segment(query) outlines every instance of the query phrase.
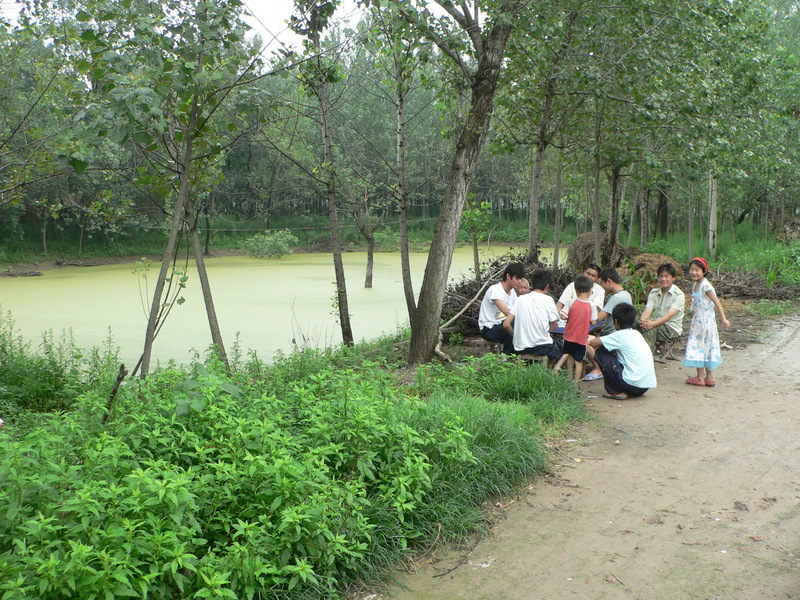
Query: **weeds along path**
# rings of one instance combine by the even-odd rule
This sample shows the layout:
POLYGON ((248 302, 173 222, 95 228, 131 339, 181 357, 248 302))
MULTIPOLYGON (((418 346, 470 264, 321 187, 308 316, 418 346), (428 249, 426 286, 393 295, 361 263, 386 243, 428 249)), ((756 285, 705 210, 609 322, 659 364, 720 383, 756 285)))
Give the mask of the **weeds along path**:
POLYGON ((725 353, 716 388, 692 387, 683 382, 693 371, 671 361, 657 367, 660 385, 640 400, 622 402, 602 399, 602 382, 581 384, 596 420, 576 430, 554 457, 550 475, 534 483, 526 496, 498 512, 499 521, 472 551, 452 549, 428 565, 416 564, 414 573, 397 573, 398 584, 379 596, 399 600, 510 600, 619 599, 662 600, 683 599, 756 600, 800 598, 800 379, 797 357, 800 340, 800 318, 795 317, 766 325, 762 343, 725 353))

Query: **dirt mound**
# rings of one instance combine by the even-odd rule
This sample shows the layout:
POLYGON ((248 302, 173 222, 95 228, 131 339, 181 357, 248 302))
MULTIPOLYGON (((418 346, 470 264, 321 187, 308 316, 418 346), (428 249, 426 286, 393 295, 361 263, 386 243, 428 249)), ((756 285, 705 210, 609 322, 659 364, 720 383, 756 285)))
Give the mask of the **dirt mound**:
MULTIPOLYGON (((588 265, 594 262, 595 238, 594 233, 588 232, 577 237, 568 248, 567 259, 569 265, 579 273, 583 272, 588 265)), ((618 243, 610 254, 612 258, 610 264, 603 264, 602 267, 617 267, 623 262, 627 255, 625 248, 618 243)))
POLYGON ((793 220, 785 223, 781 229, 777 233, 777 239, 784 244, 790 244, 799 240, 800 240, 800 220, 793 220))

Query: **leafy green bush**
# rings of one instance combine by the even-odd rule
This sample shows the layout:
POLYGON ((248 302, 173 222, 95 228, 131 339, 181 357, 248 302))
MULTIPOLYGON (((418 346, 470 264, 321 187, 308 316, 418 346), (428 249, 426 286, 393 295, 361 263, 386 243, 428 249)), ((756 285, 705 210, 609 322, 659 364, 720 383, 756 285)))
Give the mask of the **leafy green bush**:
POLYGON ((442 527, 442 540, 461 536, 482 526, 481 504, 489 494, 507 494, 543 468, 542 432, 570 415, 581 415, 574 386, 564 378, 489 356, 454 369, 438 366, 422 367, 415 386, 401 385, 386 365, 397 366, 392 344, 322 352, 307 351, 281 358, 275 365, 244 368, 231 379, 215 361, 183 371, 172 369, 155 373, 146 382, 130 381, 121 388, 108 424, 101 425, 106 393, 90 390, 76 398, 70 411, 58 416, 39 415, 36 427, 11 426, 0 431, 0 586, 0 598, 102 598, 132 596, 159 598, 334 598, 351 582, 373 577, 415 545, 428 544, 442 527))
POLYGON ((292 254, 291 247, 298 244, 298 239, 291 233, 287 230, 280 230, 258 234, 244 240, 239 243, 239 247, 252 256, 258 258, 270 257, 271 258, 279 258, 292 254))

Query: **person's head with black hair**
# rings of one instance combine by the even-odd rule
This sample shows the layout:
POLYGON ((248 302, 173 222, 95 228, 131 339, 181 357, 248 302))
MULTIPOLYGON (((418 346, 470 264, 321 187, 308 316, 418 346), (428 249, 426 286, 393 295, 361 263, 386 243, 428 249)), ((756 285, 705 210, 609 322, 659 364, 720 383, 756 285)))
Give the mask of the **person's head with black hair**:
POLYGON ((616 269, 610 267, 601 270, 599 276, 600 280, 604 282, 612 281, 615 283, 620 284, 622 279, 616 269))
POLYGON ((551 287, 553 282, 553 276, 551 271, 547 269, 540 269, 535 269, 531 276, 531 289, 535 291, 546 292, 548 287, 551 287))
POLYGON ((594 263, 589 263, 585 269, 583 274, 586 276, 594 283, 598 280, 601 272, 601 267, 594 263))
POLYGON ((521 279, 525 277, 525 268, 523 264, 518 262, 513 262, 508 264, 504 271, 503 276, 503 280, 514 279, 521 279))
POLYGON ((636 310, 632 305, 625 303, 621 303, 614 307, 612 311, 612 316, 614 320, 616 331, 630 329, 635 325, 637 314, 636 310))
POLYGON ((579 294, 583 294, 591 292, 593 285, 593 281, 588 277, 583 275, 576 278, 574 284, 575 288, 575 292, 579 294))
POLYGON ((672 276, 672 278, 677 278, 677 271, 675 267, 672 263, 664 263, 658 267, 657 272, 657 276, 659 276, 663 273, 666 273, 672 276))

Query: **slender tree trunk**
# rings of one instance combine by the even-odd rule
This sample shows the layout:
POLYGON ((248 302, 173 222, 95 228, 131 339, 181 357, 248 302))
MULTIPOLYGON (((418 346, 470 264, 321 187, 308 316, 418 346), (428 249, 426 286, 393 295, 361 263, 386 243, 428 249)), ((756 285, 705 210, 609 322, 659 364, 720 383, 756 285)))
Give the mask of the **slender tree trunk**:
POLYGON ((204 261, 203 248, 196 225, 196 220, 193 215, 187 215, 193 224, 190 229, 192 245, 198 276, 203 294, 205 307, 214 349, 220 359, 225 366, 227 371, 230 373, 230 368, 219 325, 217 318, 211 289, 204 261))
POLYGON ((658 234, 661 239, 666 239, 668 234, 669 212, 668 198, 663 188, 659 188, 658 197, 658 204, 656 212, 656 221, 658 234))
POLYGON ((532 262, 538 260, 539 230, 539 218, 541 177, 545 153, 547 147, 547 143, 541 140, 535 145, 534 157, 529 185, 529 200, 528 204, 529 214, 529 239, 527 259, 532 262))
MULTIPOLYGON (((563 210, 562 201, 563 191, 562 187, 563 167, 563 150, 559 150, 556 172, 556 208, 554 234, 553 266, 556 270, 559 265, 559 260, 560 242, 563 225, 563 210)), ((563 149, 564 144, 560 145, 563 149)))
MULTIPOLYGON (((439 336, 439 327, 445 290, 461 217, 472 177, 485 141, 494 104, 494 98, 506 46, 512 28, 510 16, 513 12, 508 12, 498 21, 476 49, 478 56, 478 65, 471 82, 471 98, 470 107, 457 140, 439 216, 430 248, 416 311, 411 322, 412 335, 410 343, 409 362, 415 364, 428 361, 432 358, 439 336)), ((512 2, 507 8, 512 11, 517 8, 512 2)))
POLYGON ((631 247, 632 246, 633 234, 638 218, 639 202, 639 196, 640 190, 637 185, 633 194, 633 197, 629 211, 629 225, 626 246, 631 247))
POLYGON ((594 237, 594 260, 597 264, 602 262, 602 243, 600 223, 601 212, 600 180, 602 159, 600 150, 601 136, 601 119, 599 107, 595 107, 594 150, 595 154, 593 178, 593 197, 592 216, 593 220, 592 229, 594 237))
POLYGON ((709 209, 707 233, 707 249, 710 259, 716 258, 717 254, 717 183, 713 173, 709 172, 709 209))
POLYGON ((374 261, 375 241, 375 236, 373 231, 369 235, 365 236, 367 240, 367 258, 364 288, 373 288, 373 282, 374 261))
POLYGON ((649 230, 649 205, 651 190, 649 186, 644 191, 642 202, 639 207, 640 225, 640 247, 644 247, 647 243, 649 230))
POLYGON ((476 234, 472 234, 473 265, 474 275, 476 283, 480 283, 481 279, 479 248, 478 238, 476 234))
POLYGON ((689 256, 694 258, 694 209, 693 188, 693 184, 690 180, 688 190, 687 224, 688 242, 689 256))
POLYGON ((398 210, 401 269, 404 293, 409 321, 412 321, 416 306, 416 301, 413 288, 410 263, 408 229, 408 207, 405 188, 405 126, 406 122, 405 107, 406 90, 404 69, 401 63, 397 62, 395 66, 396 96, 396 118, 397 122, 396 141, 396 199, 398 210))
MULTIPOLYGON (((162 298, 168 273, 172 261, 176 255, 178 237, 182 226, 187 198, 188 186, 185 191, 181 184, 177 202, 174 207, 170 231, 162 256, 161 267, 154 288, 153 295, 146 328, 143 352, 140 359, 140 375, 143 380, 149 373, 153 343, 155 339, 158 324, 162 316, 162 298)), ((181 178, 188 177, 188 172, 181 174, 181 178)), ((131 376, 136 375, 134 370, 131 376)))
POLYGON ((336 178, 335 159, 332 148, 329 120, 329 102, 326 84, 327 80, 321 63, 322 59, 322 50, 319 31, 315 31, 310 34, 315 50, 317 65, 317 71, 313 85, 314 92, 318 101, 320 114, 324 161, 323 170, 325 174, 327 203, 331 229, 331 242, 334 266, 336 290, 336 302, 338 309, 338 318, 341 330, 343 344, 350 346, 355 342, 351 326, 345 275, 342 256, 342 242, 339 221, 339 212, 336 185, 336 178))
POLYGON ((617 260, 616 251, 616 246, 618 234, 619 220, 619 212, 620 198, 619 187, 621 168, 619 165, 613 165, 610 175, 611 199, 606 238, 604 246, 605 247, 602 264, 607 265, 615 265, 617 260))

